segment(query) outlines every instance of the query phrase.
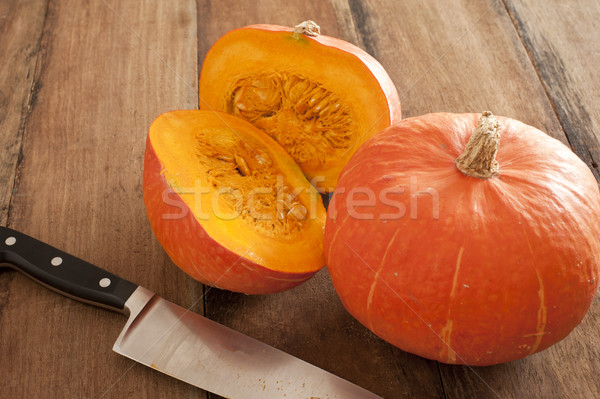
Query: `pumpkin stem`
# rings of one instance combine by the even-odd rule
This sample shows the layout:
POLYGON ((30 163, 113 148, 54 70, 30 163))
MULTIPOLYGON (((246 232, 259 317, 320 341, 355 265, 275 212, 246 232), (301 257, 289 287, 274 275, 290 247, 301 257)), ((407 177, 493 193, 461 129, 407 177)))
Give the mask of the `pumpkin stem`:
POLYGON ((311 20, 307 20, 299 24, 294 27, 294 34, 303 34, 307 36, 318 36, 320 33, 320 27, 315 22, 311 20))
POLYGON ((462 154, 457 158, 456 163, 457 168, 466 175, 483 179, 492 177, 498 173, 499 165, 495 158, 496 156, 500 139, 500 124, 491 112, 485 110, 482 114, 477 127, 471 136, 462 154))

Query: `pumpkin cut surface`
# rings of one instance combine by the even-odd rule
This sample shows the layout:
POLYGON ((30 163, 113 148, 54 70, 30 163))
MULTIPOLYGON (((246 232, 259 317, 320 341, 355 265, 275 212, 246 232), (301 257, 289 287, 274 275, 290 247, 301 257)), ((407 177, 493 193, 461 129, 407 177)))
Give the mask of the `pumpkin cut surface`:
POLYGON ((285 27, 270 25, 253 25, 229 32, 215 43, 208 53, 203 64, 200 82, 200 108, 223 111, 245 119, 274 138, 297 162, 309 180, 322 192, 333 191, 339 173, 354 151, 367 139, 401 118, 400 103, 395 86, 381 65, 364 51, 344 41, 322 35, 308 36, 285 27))
POLYGON ((309 183, 291 157, 273 140, 247 122, 227 114, 198 110, 169 112, 158 117, 151 126, 147 142, 144 171, 144 199, 149 219, 158 239, 176 265, 201 282, 229 290, 255 294, 281 291, 303 282, 324 265, 322 234, 325 217, 325 211, 319 194, 309 183))
POLYGON ((227 112, 249 121, 276 139, 297 162, 317 166, 326 162, 327 153, 348 150, 353 144, 352 132, 357 130, 351 107, 343 103, 340 97, 329 91, 321 85, 301 76, 276 72, 271 74, 259 74, 236 81, 233 85, 233 90, 226 105, 227 112))
POLYGON ((406 351, 447 364, 492 365, 522 358, 547 348, 566 337, 583 319, 595 295, 600 273, 600 194, 596 180, 585 164, 566 146, 537 129, 514 120, 490 115, 441 113, 406 119, 371 139, 358 150, 343 171, 329 207, 325 233, 325 250, 328 268, 336 291, 351 314, 380 337, 406 351))

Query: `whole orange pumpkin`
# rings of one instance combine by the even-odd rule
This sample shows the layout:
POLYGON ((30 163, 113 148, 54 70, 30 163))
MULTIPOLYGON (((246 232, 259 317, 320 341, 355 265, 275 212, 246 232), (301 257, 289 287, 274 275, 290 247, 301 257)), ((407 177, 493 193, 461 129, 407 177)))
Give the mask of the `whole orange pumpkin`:
POLYGON ((589 307, 598 285, 600 256, 600 195, 597 182, 588 168, 570 149, 541 131, 517 121, 485 114, 431 114, 405 120, 369 140, 353 156, 341 175, 329 208, 325 232, 326 261, 336 290, 348 311, 374 333, 403 350, 446 363, 488 365, 519 359, 545 349, 564 338, 581 322, 589 307))

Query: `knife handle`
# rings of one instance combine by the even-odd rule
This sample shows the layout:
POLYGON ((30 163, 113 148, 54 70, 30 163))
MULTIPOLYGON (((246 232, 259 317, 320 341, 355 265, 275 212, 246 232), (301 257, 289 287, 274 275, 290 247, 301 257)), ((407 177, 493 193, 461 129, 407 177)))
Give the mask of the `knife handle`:
POLYGON ((87 303, 126 314, 125 303, 138 286, 128 281, 29 236, 5 227, 0 226, 0 263, 4 263, 16 269, 45 286, 71 298, 87 303))

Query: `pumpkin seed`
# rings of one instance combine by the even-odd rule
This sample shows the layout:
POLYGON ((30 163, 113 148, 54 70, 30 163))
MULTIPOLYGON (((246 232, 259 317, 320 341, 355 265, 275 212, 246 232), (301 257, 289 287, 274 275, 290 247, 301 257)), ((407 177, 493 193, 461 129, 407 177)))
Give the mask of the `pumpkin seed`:
POLYGON ((251 174, 251 172, 245 160, 240 156, 236 155, 234 155, 235 162, 239 171, 243 176, 247 176, 251 174))
POLYGON ((307 214, 307 208, 301 204, 299 203, 295 203, 292 207, 288 213, 298 220, 304 220, 307 214))

